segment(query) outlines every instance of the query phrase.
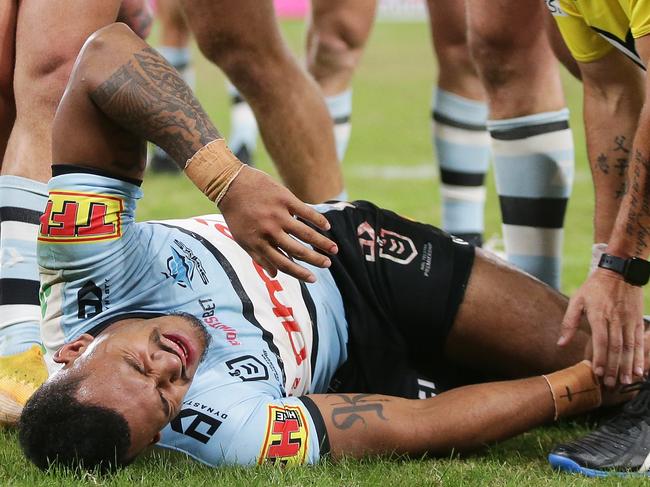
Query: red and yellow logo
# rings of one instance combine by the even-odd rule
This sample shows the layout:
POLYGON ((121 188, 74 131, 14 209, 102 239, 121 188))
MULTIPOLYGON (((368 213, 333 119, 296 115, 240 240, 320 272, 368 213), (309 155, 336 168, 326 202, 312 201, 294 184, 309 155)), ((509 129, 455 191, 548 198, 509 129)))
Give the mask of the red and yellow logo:
POLYGON ((121 237, 121 214, 123 210, 123 200, 118 197, 99 194, 77 192, 51 191, 45 211, 40 220, 39 241, 55 243, 81 243, 116 239, 121 237))
POLYGON ((281 407, 269 405, 266 436, 262 448, 258 463, 278 463, 284 465, 301 465, 305 463, 308 444, 308 425, 301 408, 296 406, 289 406, 281 407))

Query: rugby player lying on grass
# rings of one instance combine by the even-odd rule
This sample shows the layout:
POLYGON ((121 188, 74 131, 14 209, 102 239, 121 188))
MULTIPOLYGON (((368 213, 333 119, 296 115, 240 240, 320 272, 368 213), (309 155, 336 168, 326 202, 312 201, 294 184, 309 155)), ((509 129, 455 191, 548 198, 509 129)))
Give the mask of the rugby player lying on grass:
MULTIPOLYGON (((219 215, 169 221, 134 223, 134 214, 143 172, 142 149, 146 137, 180 160, 189 160, 186 172, 206 193, 226 191, 231 176, 215 180, 215 165, 234 175, 222 139, 177 73, 152 49, 120 23, 94 33, 81 52, 55 120, 52 179, 49 184, 49 202, 41 220, 38 257, 41 268, 44 342, 61 368, 29 399, 20 421, 20 442, 27 456, 42 469, 53 461, 103 467, 125 465, 150 444, 178 450, 208 464, 272 462, 313 463, 328 453, 334 458, 394 452, 443 454, 473 449, 517 434, 555 418, 596 408, 601 404, 601 390, 587 361, 580 364, 589 336, 582 330, 568 348, 559 351, 554 343, 568 300, 547 286, 430 226, 409 221, 364 202, 317 206, 332 226, 325 234, 339 245, 330 270, 309 266, 318 281, 307 284, 282 273, 272 278, 231 239, 228 227, 219 215)), ((300 243, 283 243, 300 253, 300 243)))

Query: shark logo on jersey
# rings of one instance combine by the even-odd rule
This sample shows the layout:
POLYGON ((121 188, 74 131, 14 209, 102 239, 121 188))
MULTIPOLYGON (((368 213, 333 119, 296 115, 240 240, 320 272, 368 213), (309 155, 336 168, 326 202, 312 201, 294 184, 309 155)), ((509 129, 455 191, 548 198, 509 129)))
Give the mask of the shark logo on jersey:
POLYGON ((167 259, 167 265, 168 273, 162 272, 168 278, 172 278, 180 287, 192 289, 191 281, 194 274, 194 270, 195 264, 182 255, 175 249, 171 246, 172 256, 167 259))
POLYGON ((184 253, 181 254, 174 246, 170 247, 172 254, 167 260, 167 272, 162 273, 168 278, 172 278, 180 287, 185 288, 193 289, 192 282, 196 271, 200 276, 203 283, 207 285, 209 282, 206 272, 199 258, 195 256, 191 249, 178 240, 173 240, 177 247, 184 253))

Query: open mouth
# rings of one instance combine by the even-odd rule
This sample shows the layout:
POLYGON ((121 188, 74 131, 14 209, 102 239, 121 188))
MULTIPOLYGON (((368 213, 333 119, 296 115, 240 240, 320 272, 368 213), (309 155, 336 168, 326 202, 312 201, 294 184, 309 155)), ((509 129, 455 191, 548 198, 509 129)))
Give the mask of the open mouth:
POLYGON ((191 363, 194 355, 192 347, 188 339, 183 336, 176 334, 163 334, 163 337, 173 344, 173 351, 180 359, 184 369, 191 363))

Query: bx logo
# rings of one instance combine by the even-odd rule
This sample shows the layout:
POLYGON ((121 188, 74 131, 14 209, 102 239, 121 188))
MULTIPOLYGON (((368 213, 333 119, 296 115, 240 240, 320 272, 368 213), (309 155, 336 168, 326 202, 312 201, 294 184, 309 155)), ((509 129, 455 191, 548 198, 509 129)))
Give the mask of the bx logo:
POLYGON ((203 413, 190 408, 184 408, 170 423, 172 430, 190 437, 204 444, 207 444, 223 422, 216 419, 203 413), (193 417, 195 418, 190 422, 182 420, 193 417))

